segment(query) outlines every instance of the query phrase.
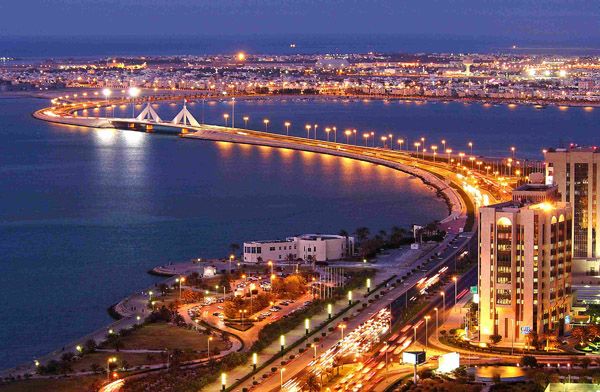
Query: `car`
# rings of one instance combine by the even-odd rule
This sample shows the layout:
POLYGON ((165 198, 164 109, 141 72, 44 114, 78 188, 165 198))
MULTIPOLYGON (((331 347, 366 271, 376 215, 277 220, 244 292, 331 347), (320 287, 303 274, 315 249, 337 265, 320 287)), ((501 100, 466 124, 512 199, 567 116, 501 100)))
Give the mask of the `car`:
POLYGON ((215 312, 211 315, 218 317, 221 313, 217 312, 215 312))

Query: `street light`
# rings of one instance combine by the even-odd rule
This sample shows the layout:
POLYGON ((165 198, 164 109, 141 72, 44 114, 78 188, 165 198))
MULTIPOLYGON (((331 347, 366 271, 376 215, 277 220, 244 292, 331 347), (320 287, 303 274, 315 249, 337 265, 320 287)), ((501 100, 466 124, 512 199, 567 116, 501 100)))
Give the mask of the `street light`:
POLYGON ((270 121, 268 120, 270 119, 264 119, 263 122, 265 125, 265 132, 268 132, 268 125, 270 121))
POLYGON ((331 130, 331 128, 327 127, 325 129, 327 140, 329 143, 329 137, 331 130))
POLYGON ((228 273, 231 273, 231 264, 235 257, 232 253, 229 257, 229 269, 228 273))
POLYGON ((346 324, 339 324, 338 327, 341 331, 341 339, 343 342, 344 336, 344 329, 347 327, 346 324))
POLYGON ((307 131, 307 139, 310 138, 310 132, 311 126, 310 124, 306 124, 305 127, 307 131))
POLYGON ((267 264, 270 266, 271 274, 272 275, 274 274, 273 269, 273 263, 270 259, 267 264))
POLYGON ((179 298, 181 301, 182 288, 182 284, 185 280, 185 277, 181 276, 182 277, 176 278, 176 282, 179 283, 179 298))
POLYGON ((428 321, 430 318, 429 314, 424 317, 425 320, 426 328, 425 340, 426 344, 426 350, 428 350, 428 321))
MULTIPOLYGON (((111 90, 108 88, 104 88, 102 91, 102 93, 106 100, 107 105, 108 104, 108 100, 109 98, 112 94, 112 90, 111 90)), ((114 109, 113 111, 113 118, 114 116, 114 109)), ((110 105, 109 107, 111 107, 110 105)))
POLYGON ((446 149, 445 152, 446 152, 448 156, 447 161, 448 164, 450 164, 450 154, 452 153, 452 149, 446 149))
POLYGON ((253 370, 255 373, 257 366, 257 354, 255 351, 252 355, 253 370))
POLYGON ((128 94, 132 101, 132 118, 136 117, 135 116, 135 106, 134 99, 138 97, 140 95, 141 91, 139 88, 135 87, 130 87, 128 90, 128 94))
POLYGON ((221 373, 221 379, 222 391, 225 391, 226 387, 226 373, 222 372, 224 373, 221 373))
POLYGON ((286 369, 285 368, 281 368, 280 371, 280 390, 283 390, 283 374, 286 369))
POLYGON ((435 306, 434 310, 436 314, 436 339, 439 339, 438 330, 439 332, 438 317, 438 308, 436 307, 435 306))
POLYGON ((244 123, 244 127, 247 128, 247 125, 249 118, 248 116, 244 116, 243 119, 244 123))
POLYGON ((114 357, 109 357, 107 360, 107 379, 110 380, 110 366, 112 363, 116 363, 117 359, 117 358, 113 356, 114 357))
POLYGON ((349 305, 352 305, 352 291, 350 291, 352 290, 348 291, 348 301, 349 305))
POLYGON ((445 308, 446 310, 445 303, 445 292, 441 291, 443 292, 440 292, 441 297, 442 295, 443 301, 443 313, 445 313, 445 308))
POLYGON ((397 139, 397 143, 399 144, 399 149, 402 150, 402 144, 404 144, 404 139, 397 139))
POLYGON ((369 133, 365 133, 364 132, 363 137, 365 141, 365 147, 367 147, 368 137, 369 139, 369 133))
POLYGON ((346 144, 349 144, 349 137, 352 133, 352 131, 350 130, 345 130, 345 132, 344 132, 346 136, 346 144))
POLYGON ((366 283, 367 291, 369 294, 371 287, 371 279, 369 278, 367 278, 366 283))
POLYGON ((473 155, 473 142, 469 141, 468 143, 468 147, 469 145, 471 155, 473 155))
POLYGON ((310 326, 310 320, 311 319, 307 318, 305 320, 305 332, 307 336, 309 334, 310 326))
POLYGON ((210 354, 211 356, 210 347, 210 343, 213 339, 212 335, 211 337, 210 335, 207 339, 207 350, 208 360, 210 360, 210 354))
POLYGON ((329 319, 333 318, 332 317, 332 305, 333 304, 329 303, 327 304, 328 318, 329 319))
POLYGON ((455 276, 453 276, 452 279, 454 282, 455 287, 454 294, 455 294, 454 299, 454 305, 456 308, 457 302, 457 284, 458 278, 455 276))
POLYGON ((283 354, 283 352, 285 348, 285 335, 281 334, 283 335, 280 335, 280 343, 281 351, 283 354))
POLYGON ((317 346, 313 343, 312 345, 311 343, 311 349, 312 347, 314 351, 313 355, 313 359, 316 359, 317 355, 317 346))
POLYGON ((286 128, 286 135, 289 136, 289 128, 291 124, 290 122, 286 121, 284 124, 284 125, 286 128))
POLYGON ((225 126, 226 128, 228 124, 229 114, 225 113, 224 115, 223 113, 223 117, 225 122, 225 126))

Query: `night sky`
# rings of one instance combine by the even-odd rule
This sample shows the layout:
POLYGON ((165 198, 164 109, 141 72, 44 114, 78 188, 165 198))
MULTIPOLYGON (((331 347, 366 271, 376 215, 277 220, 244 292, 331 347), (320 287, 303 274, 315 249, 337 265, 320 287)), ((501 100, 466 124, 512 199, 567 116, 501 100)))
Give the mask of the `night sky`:
POLYGON ((115 36, 134 35, 151 36, 221 34, 315 34, 348 33, 353 34, 378 33, 498 37, 528 40, 533 37, 548 42, 571 42, 579 46, 596 46, 600 36, 600 5, 599 1, 555 0, 495 0, 418 0, 411 1, 397 0, 333 0, 327 1, 307 0, 46 0, 2 0, 0 4, 0 36, 115 36))

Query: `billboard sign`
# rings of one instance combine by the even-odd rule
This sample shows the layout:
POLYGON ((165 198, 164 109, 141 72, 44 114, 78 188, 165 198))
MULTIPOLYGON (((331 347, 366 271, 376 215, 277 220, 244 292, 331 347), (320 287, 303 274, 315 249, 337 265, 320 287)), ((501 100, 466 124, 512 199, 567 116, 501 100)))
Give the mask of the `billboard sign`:
POLYGON ((424 363, 426 360, 426 356, 424 351, 404 351, 402 357, 402 362, 408 364, 418 365, 424 363))
POLYGON ((438 372, 445 373, 452 372, 460 366, 460 354, 456 352, 451 352, 440 356, 438 360, 438 372))

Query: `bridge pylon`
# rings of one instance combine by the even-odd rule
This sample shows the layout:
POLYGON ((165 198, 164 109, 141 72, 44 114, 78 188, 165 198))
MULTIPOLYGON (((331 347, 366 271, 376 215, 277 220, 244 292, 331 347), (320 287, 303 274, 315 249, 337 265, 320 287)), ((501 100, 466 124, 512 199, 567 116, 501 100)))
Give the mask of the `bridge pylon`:
POLYGON ((153 108, 152 109, 151 103, 148 102, 146 106, 142 111, 135 119, 141 121, 146 120, 156 122, 161 122, 161 118, 160 117, 153 108))
POLYGON ((187 102, 188 101, 184 100, 183 108, 182 109, 176 116, 172 121, 173 124, 183 125, 200 126, 200 125, 187 108, 186 104, 187 102))

